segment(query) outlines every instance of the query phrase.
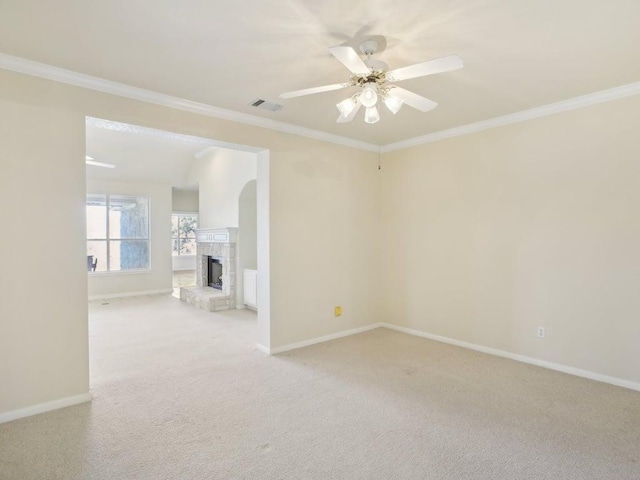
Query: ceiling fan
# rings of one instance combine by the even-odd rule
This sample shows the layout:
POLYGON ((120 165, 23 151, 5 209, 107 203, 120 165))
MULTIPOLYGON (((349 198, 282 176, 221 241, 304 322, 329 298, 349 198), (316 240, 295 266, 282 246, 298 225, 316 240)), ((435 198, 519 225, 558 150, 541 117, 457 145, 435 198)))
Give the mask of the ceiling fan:
POLYGON ((382 36, 376 35, 365 37, 350 43, 355 44, 367 59, 363 60, 353 47, 347 44, 329 48, 329 52, 352 73, 348 82, 304 89, 283 93, 279 97, 286 99, 312 94, 338 90, 350 87, 358 87, 360 91, 335 105, 341 113, 336 122, 343 123, 351 122, 362 106, 366 108, 364 120, 368 123, 377 123, 380 118, 377 106, 379 98, 393 114, 397 113, 404 104, 423 112, 431 110, 437 106, 436 102, 393 84, 400 81, 459 69, 463 68, 463 61, 458 55, 451 55, 389 71, 386 62, 370 58, 373 54, 383 51, 386 46, 386 39, 382 36))
POLYGON ((93 157, 86 155, 85 157, 85 161, 86 165, 94 166, 98 167, 109 168, 111 169, 116 167, 116 165, 112 164, 95 161, 93 157))

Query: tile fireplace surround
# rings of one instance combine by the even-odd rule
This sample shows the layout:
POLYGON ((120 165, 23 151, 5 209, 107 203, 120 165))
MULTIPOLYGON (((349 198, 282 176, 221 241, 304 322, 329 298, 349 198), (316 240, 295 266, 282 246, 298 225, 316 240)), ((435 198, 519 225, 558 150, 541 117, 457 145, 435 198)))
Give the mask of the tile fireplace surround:
POLYGON ((236 289, 236 248, 237 228, 218 228, 214 229, 197 229, 196 234, 197 247, 196 252, 196 276, 197 286, 180 287, 180 296, 181 300, 211 312, 224 310, 235 309, 236 289), (218 259, 222 266, 222 290, 215 289, 207 285, 207 256, 218 259))

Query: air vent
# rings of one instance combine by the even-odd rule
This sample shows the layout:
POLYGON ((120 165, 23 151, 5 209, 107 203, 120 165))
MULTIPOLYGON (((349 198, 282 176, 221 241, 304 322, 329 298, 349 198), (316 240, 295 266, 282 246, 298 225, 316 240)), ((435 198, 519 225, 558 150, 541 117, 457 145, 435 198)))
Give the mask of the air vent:
POLYGON ((257 99, 251 103, 249 105, 253 107, 271 111, 273 112, 281 110, 284 106, 279 104, 274 103, 261 99, 257 99))

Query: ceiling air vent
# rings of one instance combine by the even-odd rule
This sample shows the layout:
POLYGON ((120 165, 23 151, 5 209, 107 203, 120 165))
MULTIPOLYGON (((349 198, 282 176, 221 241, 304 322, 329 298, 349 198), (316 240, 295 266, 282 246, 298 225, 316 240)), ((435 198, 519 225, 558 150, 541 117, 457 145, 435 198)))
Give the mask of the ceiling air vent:
POLYGON ((274 103, 261 99, 257 99, 251 103, 250 102, 250 106, 262 109, 271 111, 273 112, 281 110, 284 106, 279 104, 274 103))

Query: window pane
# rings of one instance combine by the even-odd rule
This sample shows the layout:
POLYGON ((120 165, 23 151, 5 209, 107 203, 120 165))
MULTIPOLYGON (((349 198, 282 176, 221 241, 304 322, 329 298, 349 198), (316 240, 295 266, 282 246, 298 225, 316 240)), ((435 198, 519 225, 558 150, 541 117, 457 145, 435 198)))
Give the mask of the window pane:
POLYGON ((109 199, 109 218, 110 238, 137 239, 148 239, 149 210, 148 198, 144 197, 136 197, 112 195, 109 199))
POLYGON ((146 240, 116 240, 109 243, 110 249, 109 255, 110 267, 110 271, 141 269, 149 269, 149 242, 146 240))
MULTIPOLYGON (((102 272, 107 271, 107 241, 87 241, 87 256, 91 256, 93 258, 90 258, 91 263, 96 263, 96 272, 102 272)), ((88 263, 89 265, 89 258, 88 263)))
POLYGON ((86 205, 86 216, 87 238, 97 238, 106 239, 106 195, 88 195, 86 205))
POLYGON ((195 255, 196 253, 196 243, 194 239, 181 239, 180 242, 181 242, 180 249, 180 255, 195 255))
POLYGON ((179 216, 174 214, 173 216, 172 214, 172 237, 177 238, 178 236, 178 232, 179 216))
POLYGON ((173 239, 172 242, 172 254, 175 255, 179 255, 180 253, 179 240, 177 239, 173 239))
POLYGON ((182 238, 195 238, 196 220, 195 216, 186 215, 180 217, 180 231, 179 236, 182 238))

